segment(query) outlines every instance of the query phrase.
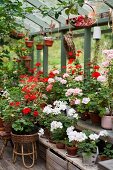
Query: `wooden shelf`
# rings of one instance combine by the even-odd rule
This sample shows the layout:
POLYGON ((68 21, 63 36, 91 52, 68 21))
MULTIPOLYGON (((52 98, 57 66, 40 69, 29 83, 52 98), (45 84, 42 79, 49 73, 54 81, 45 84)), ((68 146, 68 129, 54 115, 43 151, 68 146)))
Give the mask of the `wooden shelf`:
POLYGON ((55 144, 50 143, 48 139, 44 138, 41 138, 40 136, 39 141, 39 142, 46 146, 48 148, 52 150, 59 155, 64 159, 71 163, 81 170, 98 170, 98 169, 97 165, 91 166, 93 167, 87 166, 85 166, 82 162, 82 158, 78 157, 72 158, 67 156, 66 154, 66 150, 62 149, 57 149, 55 144))

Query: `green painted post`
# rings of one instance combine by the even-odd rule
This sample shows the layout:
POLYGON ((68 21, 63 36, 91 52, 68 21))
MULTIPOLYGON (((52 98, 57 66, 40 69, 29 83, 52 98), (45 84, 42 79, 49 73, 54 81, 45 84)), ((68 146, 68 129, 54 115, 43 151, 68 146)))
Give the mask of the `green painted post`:
POLYGON ((90 74, 90 70, 87 66, 88 62, 90 62, 91 52, 91 28, 85 28, 84 32, 85 30, 84 39, 84 70, 86 77, 90 74))
MULTIPOLYGON (((37 50, 37 62, 41 63, 41 51, 43 50, 37 50)), ((39 66, 38 68, 37 66, 37 71, 40 71, 41 70, 41 66, 39 66)))
POLYGON ((66 68, 63 68, 63 66, 66 66, 66 52, 64 46, 63 40, 64 36, 63 38, 64 32, 61 32, 61 72, 64 73, 66 72, 66 68))
POLYGON ((47 76, 48 74, 48 47, 46 46, 44 46, 43 51, 43 70, 44 76, 47 76))
POLYGON ((31 61, 31 68, 35 67, 34 66, 34 45, 32 48, 32 51, 30 55, 32 60, 31 61))

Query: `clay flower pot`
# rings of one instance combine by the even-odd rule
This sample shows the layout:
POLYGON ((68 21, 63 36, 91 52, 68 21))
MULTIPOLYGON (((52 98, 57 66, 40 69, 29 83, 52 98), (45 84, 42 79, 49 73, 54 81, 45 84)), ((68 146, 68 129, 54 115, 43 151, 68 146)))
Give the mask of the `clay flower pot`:
POLYGON ((26 41, 25 42, 25 43, 28 48, 32 48, 33 44, 33 41, 28 40, 26 41))
POLYGON ((101 118, 98 114, 94 113, 90 113, 90 117, 92 124, 96 125, 100 125, 101 123, 101 118))
POLYGON ((75 156, 77 153, 78 148, 74 146, 67 146, 66 145, 67 155, 71 156, 75 156))
POLYGON ((37 50, 42 50, 43 48, 43 44, 37 44, 36 47, 37 50))
POLYGON ((65 149, 65 144, 61 142, 57 142, 56 145, 57 148, 60 149, 65 149))
POLYGON ((112 129, 113 125, 112 120, 113 122, 113 116, 109 115, 105 115, 107 116, 103 116, 101 119, 101 127, 105 129, 109 129, 108 130, 112 129))
POLYGON ((53 45, 53 41, 54 42, 52 37, 45 37, 44 40, 44 44, 49 47, 51 47, 53 45))

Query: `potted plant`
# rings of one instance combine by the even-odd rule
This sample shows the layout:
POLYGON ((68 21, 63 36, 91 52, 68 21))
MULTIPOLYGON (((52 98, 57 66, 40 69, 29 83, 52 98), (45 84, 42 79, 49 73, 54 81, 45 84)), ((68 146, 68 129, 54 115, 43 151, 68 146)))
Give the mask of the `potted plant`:
POLYGON ((110 143, 108 143, 106 142, 102 152, 101 151, 98 157, 98 161, 102 161, 110 159, 113 159, 113 145, 110 143))
POLYGON ((49 46, 47 47, 51 47, 52 46, 54 41, 52 37, 44 37, 44 45, 49 46))
POLYGON ((50 128, 51 134, 51 139, 53 139, 56 143, 56 147, 59 149, 64 149, 65 147, 64 140, 66 136, 65 130, 62 123, 59 121, 54 121, 52 122, 51 123, 51 130, 50 128))
POLYGON ((26 47, 31 48, 32 48, 34 42, 32 41, 34 40, 30 40, 27 36, 25 39, 25 41, 26 47))
POLYGON ((36 42, 36 49, 38 50, 42 50, 44 45, 44 44, 43 40, 41 36, 38 36, 36 42))
POLYGON ((95 134, 95 133, 89 130, 85 130, 81 132, 82 136, 81 139, 78 144, 78 152, 82 154, 82 159, 84 164, 87 165, 91 165, 95 164, 97 159, 98 153, 98 149, 97 144, 99 140, 99 139, 102 135, 103 137, 108 135, 107 132, 108 131, 100 131, 100 133, 99 134, 95 134))

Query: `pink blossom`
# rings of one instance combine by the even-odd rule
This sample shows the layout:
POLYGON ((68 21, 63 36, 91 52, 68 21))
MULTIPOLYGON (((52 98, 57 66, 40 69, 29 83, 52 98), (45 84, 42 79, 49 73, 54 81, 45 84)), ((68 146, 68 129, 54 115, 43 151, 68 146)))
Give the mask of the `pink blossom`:
POLYGON ((82 93, 82 89, 78 88, 75 88, 73 94, 76 95, 81 94, 82 93))
POLYGON ((75 102, 76 105, 79 105, 80 103, 80 99, 76 99, 75 102))
POLYGON ((111 61, 113 58, 113 53, 108 55, 107 55, 106 59, 109 61, 111 61))
POLYGON ((51 91, 53 86, 53 84, 49 84, 46 88, 46 91, 51 91))
POLYGON ((90 100, 90 98, 88 98, 84 97, 82 100, 83 105, 84 104, 88 104, 90 100))
POLYGON ((56 81, 52 78, 49 78, 48 81, 49 84, 54 83, 56 81))
POLYGON ((70 90, 69 88, 65 94, 67 96, 69 96, 73 94, 74 90, 75 89, 70 88, 70 90))
POLYGON ((63 76, 63 78, 65 78, 69 77, 69 74, 68 73, 64 73, 63 76))
POLYGON ((108 67, 109 65, 109 61, 106 61, 102 63, 103 68, 104 67, 108 67))
POLYGON ((79 81, 83 81, 83 77, 84 76, 80 75, 74 78, 76 79, 74 80, 79 81))
POLYGON ((55 74, 59 74, 59 71, 57 70, 52 71, 53 73, 53 74, 57 75, 55 74))
POLYGON ((101 82, 105 82, 106 81, 106 77, 101 75, 101 77, 100 75, 97 79, 97 81, 101 82))
POLYGON ((68 81, 63 79, 59 82, 62 84, 66 84, 67 82, 68 81))

